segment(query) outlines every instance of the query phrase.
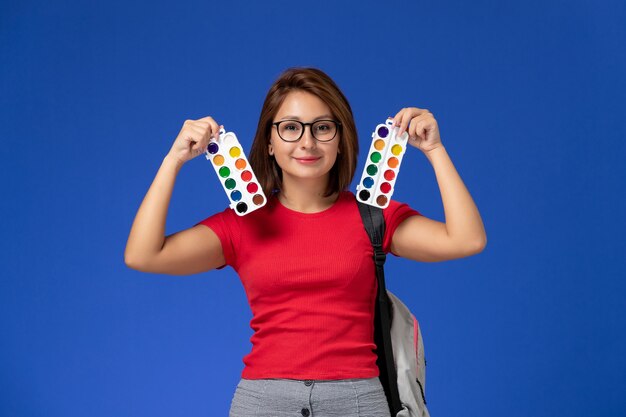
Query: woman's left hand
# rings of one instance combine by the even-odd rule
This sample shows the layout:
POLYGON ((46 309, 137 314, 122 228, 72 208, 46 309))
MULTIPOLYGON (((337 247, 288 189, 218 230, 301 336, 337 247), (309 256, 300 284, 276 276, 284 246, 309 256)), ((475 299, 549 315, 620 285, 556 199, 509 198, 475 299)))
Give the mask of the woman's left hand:
POLYGON ((412 107, 402 109, 393 117, 394 125, 401 127, 400 128, 397 135, 401 135, 406 130, 409 135, 408 143, 426 153, 442 146, 438 125, 432 113, 425 109, 421 109, 412 107))

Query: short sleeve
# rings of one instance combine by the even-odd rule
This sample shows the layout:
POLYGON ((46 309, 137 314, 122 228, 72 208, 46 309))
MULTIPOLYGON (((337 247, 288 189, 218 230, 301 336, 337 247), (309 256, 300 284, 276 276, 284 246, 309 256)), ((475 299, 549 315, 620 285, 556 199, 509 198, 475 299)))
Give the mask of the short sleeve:
MULTIPOLYGON (((393 235, 397 227, 407 218, 416 215, 422 215, 420 213, 406 204, 391 200, 387 208, 383 209, 383 214, 385 221, 385 233, 383 241, 383 250, 385 253, 389 253, 393 235)), ((392 252, 391 252, 394 256, 398 256, 392 252)))
POLYGON ((239 227, 236 216, 231 208, 226 208, 224 211, 216 213, 201 221, 195 225, 202 224, 210 228, 218 237, 220 241, 225 260, 225 264, 216 269, 222 269, 227 265, 234 267, 236 262, 236 252, 235 248, 236 244, 234 240, 239 234, 237 231, 239 227))

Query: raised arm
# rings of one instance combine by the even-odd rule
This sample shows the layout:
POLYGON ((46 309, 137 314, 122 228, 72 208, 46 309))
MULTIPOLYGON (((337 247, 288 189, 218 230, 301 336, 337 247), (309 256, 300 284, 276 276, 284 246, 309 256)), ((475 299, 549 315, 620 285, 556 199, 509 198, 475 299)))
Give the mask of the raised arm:
POLYGON ((459 175, 440 140, 438 126, 433 116, 427 109, 407 108, 400 111, 394 119, 400 127, 400 133, 408 127, 409 143, 423 151, 433 167, 439 187, 445 212, 445 224, 422 216, 413 216, 406 219, 397 227, 392 238, 391 251, 400 257, 426 262, 433 262, 461 258, 479 253, 485 248, 487 240, 483 223, 477 207, 459 175))
POLYGON ((185 162, 203 153, 206 149, 210 136, 219 135, 219 126, 209 117, 203 119, 185 122, 168 155, 164 158, 159 170, 136 215, 129 235, 124 255, 126 265, 133 269, 148 272, 178 275, 186 275, 205 271, 216 268, 224 264, 224 257, 219 239, 212 230, 202 224, 164 237, 167 212, 177 175, 185 162))

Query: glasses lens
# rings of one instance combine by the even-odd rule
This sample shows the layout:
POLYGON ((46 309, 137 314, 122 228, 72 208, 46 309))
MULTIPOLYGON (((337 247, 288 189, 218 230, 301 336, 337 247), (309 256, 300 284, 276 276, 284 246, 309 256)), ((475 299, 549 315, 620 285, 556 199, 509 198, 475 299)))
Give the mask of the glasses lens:
POLYGON ((333 139, 336 133, 336 129, 337 129, 336 125, 334 121, 327 120, 323 120, 317 122, 312 125, 313 134, 315 138, 321 141, 327 141, 333 139))
POLYGON ((302 125, 295 121, 282 121, 278 126, 278 132, 281 137, 285 140, 289 141, 293 141, 298 140, 301 135, 302 129, 302 125))

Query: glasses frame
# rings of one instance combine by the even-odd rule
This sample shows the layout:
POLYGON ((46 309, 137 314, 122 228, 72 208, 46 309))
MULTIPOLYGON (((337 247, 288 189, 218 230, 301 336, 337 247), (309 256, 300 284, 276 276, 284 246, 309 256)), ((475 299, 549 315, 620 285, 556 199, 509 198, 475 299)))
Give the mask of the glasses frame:
POLYGON ((305 123, 298 120, 288 119, 272 123, 272 125, 276 127, 279 138, 284 141, 290 143, 298 142, 303 136, 308 125, 312 136, 315 140, 319 142, 326 143, 332 141, 336 136, 342 125, 340 121, 329 119, 323 119, 317 120, 313 122, 305 123), (321 140, 316 137, 314 132, 312 128, 313 125, 320 122, 331 122, 335 123, 336 128, 335 133, 331 139, 325 140, 321 140), (283 138, 280 134, 279 125, 285 122, 295 122, 301 125, 302 129, 300 135, 297 139, 293 140, 287 140, 283 138))

